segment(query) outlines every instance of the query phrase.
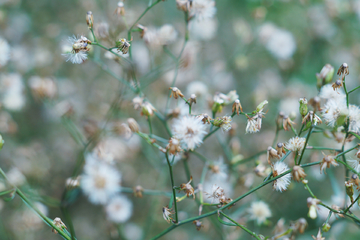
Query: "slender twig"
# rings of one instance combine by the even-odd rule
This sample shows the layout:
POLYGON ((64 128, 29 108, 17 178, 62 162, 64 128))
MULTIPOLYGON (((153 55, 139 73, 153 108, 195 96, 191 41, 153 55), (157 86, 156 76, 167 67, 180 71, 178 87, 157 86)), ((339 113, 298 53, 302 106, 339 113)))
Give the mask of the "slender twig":
POLYGON ((165 153, 166 159, 168 164, 170 176, 172 189, 173 195, 173 201, 175 210, 174 215, 175 213, 175 223, 178 223, 178 213, 177 206, 176 195, 174 181, 173 176, 173 172, 172 167, 170 163, 169 158, 167 153, 165 153))
POLYGON ((357 198, 353 201, 349 207, 344 210, 344 213, 347 213, 354 204, 354 203, 358 201, 360 197, 360 193, 357 198))
POLYGON ((248 229, 242 225, 241 225, 225 214, 221 211, 220 212, 221 216, 222 215, 233 223, 241 228, 249 234, 259 240, 261 240, 261 238, 259 237, 253 232, 248 229))

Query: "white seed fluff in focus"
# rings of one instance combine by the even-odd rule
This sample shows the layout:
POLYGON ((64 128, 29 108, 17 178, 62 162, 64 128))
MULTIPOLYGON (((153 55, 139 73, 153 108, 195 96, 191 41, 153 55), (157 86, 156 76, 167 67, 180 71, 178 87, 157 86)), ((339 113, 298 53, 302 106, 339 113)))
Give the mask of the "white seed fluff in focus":
MULTIPOLYGON (((276 190, 281 192, 286 190, 291 181, 291 174, 289 173, 277 179, 273 182, 273 188, 276 190)), ((275 177, 289 170, 289 168, 285 163, 278 161, 273 166, 273 176, 275 177)))
POLYGON ((71 63, 76 64, 80 64, 84 62, 87 58, 87 53, 85 52, 80 51, 77 53, 70 53, 72 52, 68 53, 62 54, 66 59, 66 62, 70 61, 71 63))
POLYGON ((301 151, 304 147, 306 139, 305 138, 301 138, 300 136, 300 138, 296 136, 296 137, 291 138, 288 142, 288 143, 285 144, 285 147, 289 150, 294 152, 299 151, 301 151))
POLYGON ((106 210, 107 216, 109 220, 117 223, 121 223, 125 222, 131 218, 133 210, 133 205, 131 201, 125 196, 121 195, 117 195, 110 199, 109 203, 106 206, 106 210))
POLYGON ((7 41, 4 39, 0 37, 0 68, 6 65, 10 58, 10 51, 11 53, 10 47, 7 41))
POLYGON ((326 124, 331 127, 334 127, 337 119, 342 111, 344 111, 347 109, 346 102, 345 98, 338 98, 336 99, 329 99, 325 104, 321 112, 326 124))
POLYGON ((349 130, 350 132, 359 133, 360 131, 360 109, 359 107, 354 105, 350 105, 349 108, 349 116, 348 114, 349 120, 349 130))
POLYGON ((325 84, 320 90, 319 97, 325 99, 330 99, 345 98, 346 96, 343 90, 342 89, 334 90, 331 84, 325 84))
POLYGON ((265 202, 261 201, 256 201, 258 202, 252 202, 250 207, 248 210, 249 216, 250 214, 250 219, 256 221, 258 225, 260 225, 265 222, 267 218, 271 217, 272 215, 271 211, 269 207, 265 202))
POLYGON ((202 140, 207 132, 206 131, 206 125, 202 123, 201 119, 193 116, 185 116, 176 120, 175 120, 172 127, 173 129, 174 136, 179 139, 184 146, 183 148, 188 150, 192 150, 196 147, 200 145, 202 142, 202 140))
POLYGON ((347 161, 351 167, 355 169, 359 174, 360 172, 360 161, 358 160, 347 160, 347 161))
POLYGON ((99 162, 93 159, 86 159, 86 163, 84 167, 84 172, 81 177, 81 187, 84 194, 88 196, 90 201, 94 204, 104 204, 108 202, 110 198, 114 196, 120 189, 121 175, 114 167, 109 165, 105 163, 99 162))

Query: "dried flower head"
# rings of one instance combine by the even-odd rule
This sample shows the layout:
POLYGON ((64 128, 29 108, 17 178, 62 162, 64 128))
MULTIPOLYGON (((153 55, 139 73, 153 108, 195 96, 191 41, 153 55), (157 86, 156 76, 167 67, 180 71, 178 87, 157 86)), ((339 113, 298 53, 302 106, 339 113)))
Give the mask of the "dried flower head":
POLYGON ((315 125, 317 125, 317 123, 320 123, 321 125, 322 121, 321 118, 314 113, 313 111, 309 111, 303 118, 302 123, 303 124, 307 122, 309 122, 315 125))
POLYGON ((169 89, 171 90, 170 99, 173 95, 175 99, 178 99, 179 97, 183 98, 184 96, 180 90, 176 87, 170 87, 169 89))
POLYGON ((334 216, 338 216, 342 218, 345 218, 345 216, 339 212, 342 212, 342 209, 338 206, 333 204, 331 207, 333 209, 337 211, 338 212, 333 212, 337 215, 334 216))
POLYGON ((153 106, 151 103, 146 101, 147 102, 143 102, 141 106, 142 110, 141 109, 141 113, 142 117, 144 115, 148 117, 153 116, 155 111, 157 111, 153 106))
POLYGON ((304 171, 304 169, 300 166, 294 166, 292 172, 292 177, 294 180, 298 182, 305 178, 307 176, 304 171))
POLYGON ((218 199, 222 196, 225 195, 224 189, 219 186, 218 187, 215 183, 212 187, 212 192, 210 193, 205 193, 210 196, 208 198, 212 199, 211 203, 214 203, 212 202, 216 199, 218 199))
POLYGON ((181 184, 180 186, 180 190, 179 192, 183 190, 186 193, 187 197, 191 196, 192 194, 194 200, 195 198, 194 189, 191 185, 190 183, 191 183, 193 179, 191 175, 189 182, 185 184, 181 184))
POLYGON ((57 91, 57 87, 54 80, 50 78, 43 78, 36 76, 34 76, 29 79, 29 86, 32 92, 32 93, 36 99, 52 99, 56 97, 57 91))
POLYGON ((187 100, 190 106, 192 106, 193 103, 197 104, 196 103, 196 95, 195 94, 191 94, 190 98, 187 100))
POLYGON ((213 123, 215 127, 216 126, 219 127, 224 131, 229 131, 231 128, 231 123, 232 119, 231 116, 222 116, 224 117, 219 117, 215 119, 213 123))
POLYGON ((196 227, 197 231, 201 230, 202 227, 204 227, 202 223, 203 222, 197 221, 199 220, 194 220, 193 223, 196 227))
POLYGON ((267 160, 269 165, 271 165, 271 161, 269 161, 273 158, 277 158, 280 159, 280 156, 278 154, 277 150, 276 150, 270 146, 267 149, 267 160))
POLYGON ((347 63, 343 63, 339 68, 337 74, 337 75, 341 76, 342 74, 342 78, 346 75, 350 74, 349 73, 349 67, 347 63))
POLYGON ((335 91, 339 89, 343 86, 343 84, 342 80, 338 79, 340 80, 336 80, 332 85, 332 87, 334 90, 335 91))
POLYGON ((295 123, 292 121, 291 120, 289 116, 287 115, 286 114, 283 118, 283 120, 282 125, 285 131, 288 131, 290 127, 290 130, 295 123))
POLYGON ((322 151, 322 153, 324 156, 324 157, 320 165, 320 173, 325 172, 326 174, 325 170, 326 168, 330 168, 331 164, 332 165, 335 167, 339 165, 336 161, 334 157, 334 156, 329 155, 325 155, 322 151))
POLYGON ((115 14, 117 14, 119 16, 124 16, 125 14, 125 9, 123 1, 119 1, 117 5, 117 8, 115 10, 115 14))
POLYGON ((136 133, 139 132, 139 126, 137 122, 134 118, 128 118, 127 121, 128 125, 132 132, 136 133))
POLYGON ((284 144, 280 142, 281 143, 277 143, 276 149, 277 153, 278 156, 282 157, 283 154, 286 154, 285 146, 284 144))
POLYGON ((325 240, 325 237, 322 237, 322 236, 321 232, 320 227, 318 233, 316 237, 313 235, 312 236, 313 239, 316 240, 325 240))
POLYGON ((299 232, 297 233, 303 234, 308 224, 305 218, 301 218, 299 219, 293 224, 292 224, 291 228, 292 228, 294 232, 299 232))
POLYGON ((176 5, 179 10, 186 12, 188 12, 190 8, 192 5, 192 0, 176 0, 176 5))
MULTIPOLYGON (((291 181, 291 174, 289 173, 277 179, 273 182, 273 188, 276 190, 281 192, 286 190, 291 181)), ((282 162, 279 161, 272 165, 273 178, 274 177, 276 177, 280 175, 289 170, 289 167, 283 162, 282 162)))
POLYGON ((320 97, 316 96, 315 97, 310 99, 309 102, 310 105, 314 108, 314 112, 319 111, 321 111, 321 107, 320 104, 321 100, 320 97))
POLYGON ((360 180, 357 174, 353 174, 350 179, 349 181, 358 187, 356 188, 359 189, 360 187, 360 180))
POLYGON ((166 148, 169 153, 169 154, 176 155, 180 152, 183 151, 180 145, 180 142, 177 138, 173 137, 169 140, 169 142, 166 148))
POLYGON ((89 28, 93 28, 93 24, 94 22, 93 17, 93 13, 90 11, 88 11, 86 17, 86 22, 89 28))
POLYGON ((262 112, 262 109, 254 116, 250 118, 247 114, 246 117, 248 118, 247 123, 246 129, 246 133, 252 133, 259 132, 261 128, 263 115, 266 114, 262 112))
POLYGON ((127 54, 129 49, 131 45, 130 42, 132 41, 127 41, 127 39, 123 38, 120 39, 120 40, 116 42, 116 46, 118 47, 118 51, 120 51, 124 54, 127 54))
POLYGON ((233 104, 232 107, 232 111, 233 113, 236 112, 238 116, 240 112, 243 112, 243 110, 239 99, 236 99, 233 104))
POLYGON ((75 36, 68 38, 68 42, 72 45, 72 50, 73 51, 62 54, 65 58, 66 56, 66 62, 70 61, 74 64, 80 64, 84 62, 87 58, 87 53, 90 49, 88 48, 88 44, 91 44, 91 41, 86 38, 85 36, 81 36, 80 38, 76 38, 75 36))
MULTIPOLYGON (((66 230, 67 228, 66 226, 59 217, 57 217, 53 220, 53 224, 58 228, 62 230, 65 228, 66 230)), ((52 229, 52 233, 53 231, 56 235, 58 232, 58 231, 54 229, 52 229)))
POLYGON ((201 114, 195 117, 198 118, 205 124, 208 123, 208 124, 212 124, 211 123, 212 118, 207 115, 209 114, 203 113, 205 114, 201 114))
POLYGON ((162 211, 163 213, 163 217, 169 224, 171 220, 172 222, 173 220, 173 218, 171 217, 174 213, 171 211, 172 210, 168 208, 168 206, 164 207, 163 207, 162 211))
POLYGON ((133 192, 134 190, 134 196, 140 198, 144 197, 143 196, 143 191, 145 190, 141 187, 143 186, 137 185, 139 186, 134 187, 133 192))

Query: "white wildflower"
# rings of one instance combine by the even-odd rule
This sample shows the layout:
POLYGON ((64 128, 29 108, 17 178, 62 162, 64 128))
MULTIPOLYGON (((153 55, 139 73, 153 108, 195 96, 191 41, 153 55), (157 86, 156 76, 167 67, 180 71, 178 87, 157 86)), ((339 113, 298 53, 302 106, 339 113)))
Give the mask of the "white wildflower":
POLYGON ((246 133, 255 133, 260 131, 260 129, 258 125, 257 126, 257 122, 256 119, 252 118, 248 118, 247 123, 246 129, 246 133))
POLYGON ((190 15, 195 17, 196 19, 200 21, 205 19, 214 17, 214 16, 216 13, 215 1, 211 0, 193 0, 192 3, 192 5, 190 11, 190 15))
POLYGON ((359 173, 360 173, 360 159, 356 159, 358 160, 347 160, 347 161, 352 168, 359 173))
POLYGON ((11 53, 10 47, 7 41, 4 39, 0 37, 0 68, 6 65, 10 58, 10 51, 11 53))
POLYGON ((166 206, 167 207, 163 207, 162 212, 163 210, 163 218, 169 223, 173 220, 172 218, 173 212, 166 206))
POLYGON ((296 137, 291 138, 285 145, 285 147, 289 150, 294 152, 299 151, 300 153, 304 147, 306 139, 300 137, 300 138, 296 136, 296 137))
POLYGON ((70 53, 72 52, 68 53, 62 54, 65 58, 66 56, 66 62, 70 61, 71 62, 74 64, 80 64, 84 62, 87 58, 87 53, 85 52, 79 51, 81 52, 75 53, 70 53))
POLYGON ((80 64, 84 62, 87 58, 87 53, 90 49, 88 48, 88 44, 91 43, 86 37, 82 36, 80 38, 76 38, 75 36, 68 38, 68 44, 69 42, 72 46, 72 50, 67 52, 63 54, 62 55, 66 58, 66 62, 70 61, 74 64, 80 64))
POLYGON ((84 172, 81 177, 81 187, 85 195, 89 197, 90 202, 97 204, 104 204, 120 190, 121 174, 113 167, 107 164, 98 161, 94 159, 86 159, 86 163, 84 167, 84 172))
POLYGON ((165 24, 157 31, 158 33, 159 40, 162 46, 163 45, 168 45, 172 43, 176 40, 178 34, 177 33, 177 32, 173 26, 169 24, 165 24))
POLYGON ((337 119, 342 111, 344 111, 347 109, 346 102, 345 98, 339 98, 335 99, 329 99, 325 104, 322 110, 322 114, 323 118, 324 119, 326 124, 331 127, 334 127, 337 119))
POLYGON ((204 137, 207 132, 205 131, 206 127, 206 125, 202 123, 201 119, 197 118, 193 116, 185 116, 183 117, 175 120, 173 124, 173 132, 175 137, 179 139, 182 143, 184 145, 185 145, 184 149, 193 150, 193 149, 201 144, 204 137))
POLYGON ((213 39, 216 35, 218 26, 218 23, 216 19, 205 19, 202 21, 191 21, 189 24, 189 28, 190 34, 192 37, 192 39, 205 41, 213 39))
POLYGON ((267 49, 272 55, 281 60, 286 60, 291 58, 294 53, 296 49, 296 42, 294 37, 291 32, 284 30, 280 29, 276 29, 271 35, 268 40, 266 44, 267 49))
POLYGON ((23 185, 26 181, 26 177, 23 174, 18 168, 14 167, 7 172, 7 176, 8 180, 11 184, 15 186, 19 186, 23 185))
POLYGON ((345 98, 346 96, 343 90, 342 89, 334 90, 331 84, 327 84, 323 86, 322 86, 320 90, 319 97, 325 99, 332 99, 345 98))
POLYGON ((21 110, 24 106, 26 101, 24 94, 24 86, 21 75, 19 74, 13 73, 14 74, 1 75, 0 87, 2 94, 2 103, 4 106, 6 108, 13 111, 17 111, 21 110))
POLYGON ((250 208, 249 207, 248 212, 250 215, 250 219, 256 221, 258 225, 260 225, 266 221, 267 219, 268 218, 272 216, 271 209, 270 211, 269 205, 262 201, 258 201, 256 202, 252 202, 250 208))
POLYGON ((348 114, 349 120, 349 130, 350 132, 359 133, 360 129, 360 109, 359 107, 354 105, 350 105, 349 108, 349 116, 348 114))
POLYGON ((221 155, 219 158, 219 159, 211 164, 210 165, 209 167, 211 171, 211 177, 216 181, 215 179, 220 180, 218 181, 224 180, 228 178, 228 168, 227 164, 224 163, 224 159, 221 155))
POLYGON ((215 199, 219 199, 221 196, 225 194, 224 191, 224 189, 219 186, 218 187, 215 183, 212 187, 211 193, 205 193, 210 196, 207 198, 211 199, 211 205, 215 199))
POLYGON ((121 195, 117 195, 112 198, 111 198, 109 202, 106 206, 106 211, 108 219, 116 223, 121 223, 125 222, 131 218, 133 210, 133 205, 131 201, 125 196, 121 195))
MULTIPOLYGON (((276 190, 281 192, 286 190, 291 181, 291 174, 289 173, 277 179, 273 182, 273 188, 276 190)), ((283 162, 278 161, 272 166, 273 172, 273 177, 279 176, 280 175, 285 172, 289 170, 289 167, 283 162)))

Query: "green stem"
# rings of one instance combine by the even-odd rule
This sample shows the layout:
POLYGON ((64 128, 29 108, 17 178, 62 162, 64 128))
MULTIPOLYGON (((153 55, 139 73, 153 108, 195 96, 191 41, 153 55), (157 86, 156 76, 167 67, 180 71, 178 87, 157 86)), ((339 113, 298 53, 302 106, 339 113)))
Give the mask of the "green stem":
POLYGON ((276 131, 275 135, 272 145, 274 148, 277 141, 279 133, 279 129, 280 128, 276 127, 276 131))
POLYGON ((313 126, 311 126, 308 132, 304 146, 304 147, 300 156, 300 158, 298 164, 299 165, 300 165, 303 158, 304 153, 306 149, 306 147, 308 143, 309 139, 313 129, 313 126))
MULTIPOLYGON (((162 196, 172 197, 172 192, 163 191, 147 189, 143 189, 142 193, 145 195, 162 196)), ((134 193, 134 189, 133 188, 125 187, 121 187, 121 189, 120 191, 124 193, 134 193)))
POLYGON ((233 223, 241 228, 249 234, 259 240, 261 240, 261 238, 259 238, 256 234, 245 227, 241 225, 225 214, 221 211, 220 212, 221 216, 222 215, 233 223))
POLYGON ((220 129, 220 127, 217 127, 217 128, 208 133, 203 139, 203 141, 207 139, 209 137, 214 133, 220 129))
POLYGON ((165 153, 166 159, 168 164, 169 170, 171 181, 172 190, 173 194, 173 201, 175 209, 175 223, 178 223, 178 213, 177 206, 176 195, 173 176, 173 172, 172 167, 170 163, 169 158, 167 153, 165 153))
MULTIPOLYGON (((158 239, 177 227, 194 221, 195 220, 197 220, 211 216, 218 213, 219 210, 223 210, 227 208, 254 192, 272 182, 279 178, 280 178, 287 174, 291 173, 292 169, 289 170, 277 176, 262 183, 256 187, 250 190, 246 193, 240 196, 231 202, 223 206, 217 210, 212 211, 202 215, 187 219, 178 223, 178 224, 172 226, 155 236, 156 237, 150 238, 153 240, 158 239)), ((322 162, 320 161, 317 162, 309 163, 301 165, 303 168, 311 166, 320 164, 322 162)))
MULTIPOLYGON (((148 6, 145 10, 133 24, 129 29, 128 32, 128 40, 130 41, 132 37, 131 38, 131 34, 132 30, 145 14, 153 7, 157 4, 163 0, 157 0, 157 1, 148 6)), ((129 50, 129 56, 131 60, 132 58, 132 52, 131 54, 132 47, 130 47, 129 50)))
POLYGON ((201 160, 205 163, 208 161, 206 157, 205 157, 199 153, 194 151, 191 151, 191 153, 193 153, 195 155, 201 160))
POLYGON ((360 88, 360 86, 357 87, 349 91, 348 94, 349 94, 360 88))
POLYGON ((186 179, 190 179, 191 175, 190 170, 188 163, 188 159, 186 158, 187 159, 183 159, 183 162, 186 175, 186 179))
POLYGON ((245 163, 252 160, 253 159, 259 156, 268 153, 266 152, 268 151, 265 150, 261 151, 256 154, 241 160, 236 162, 231 165, 233 166, 237 166, 237 165, 245 163))
POLYGON ((150 117, 147 117, 147 119, 149 127, 149 134, 151 137, 152 133, 152 127, 150 117))
MULTIPOLYGON (((16 187, 14 186, 16 193, 22 200, 23 202, 39 215, 40 218, 49 226, 50 226, 58 232, 61 236, 67 240, 71 240, 71 236, 70 238, 66 233, 64 233, 63 229, 61 229, 54 225, 52 221, 42 213, 39 209, 35 207, 31 201, 16 187)), ((4 171, 0 168, 0 174, 11 184, 8 179, 4 171)))
POLYGON ((357 202, 360 197, 360 193, 358 196, 351 204, 348 208, 344 210, 344 213, 347 213, 353 205, 356 201, 357 202))

